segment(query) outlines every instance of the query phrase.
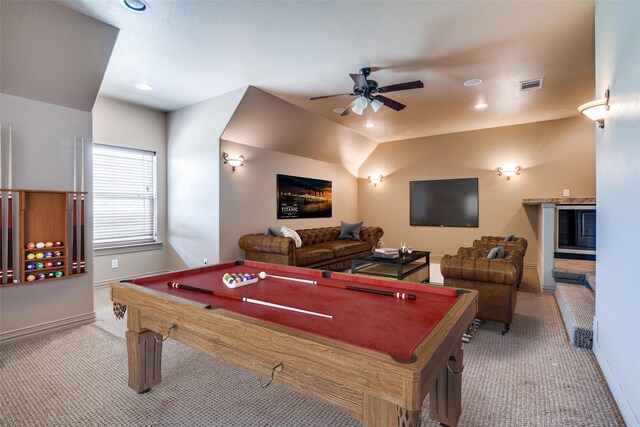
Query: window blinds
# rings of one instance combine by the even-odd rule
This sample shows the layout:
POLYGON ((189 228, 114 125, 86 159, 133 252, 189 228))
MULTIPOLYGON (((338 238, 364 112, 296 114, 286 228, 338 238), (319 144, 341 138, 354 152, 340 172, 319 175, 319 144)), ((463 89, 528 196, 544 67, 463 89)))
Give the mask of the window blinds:
POLYGON ((157 236, 157 227, 156 216, 157 206, 156 157, 155 152, 150 151, 97 144, 93 145, 94 248, 100 248, 122 246, 156 242, 157 236))

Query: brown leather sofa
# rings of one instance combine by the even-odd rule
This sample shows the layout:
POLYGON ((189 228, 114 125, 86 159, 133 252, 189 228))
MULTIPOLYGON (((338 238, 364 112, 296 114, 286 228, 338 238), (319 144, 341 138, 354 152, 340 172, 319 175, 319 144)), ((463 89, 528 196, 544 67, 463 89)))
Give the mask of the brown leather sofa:
POLYGON ((512 321, 517 299, 517 286, 521 277, 522 255, 518 250, 506 250, 504 258, 487 259, 489 250, 477 248, 459 248, 458 255, 444 255, 441 261, 440 267, 445 286, 477 290, 479 294, 477 318, 496 321, 504 323, 503 335, 509 330, 512 321))
POLYGON ((325 227, 317 228, 296 230, 302 241, 302 247, 296 248, 293 238, 258 234, 248 234, 240 237, 238 246, 245 251, 245 259, 287 265, 330 270, 342 270, 350 267, 351 258, 358 255, 370 254, 384 233, 380 227, 362 227, 360 231, 360 240, 338 240, 340 233, 340 227, 325 227))

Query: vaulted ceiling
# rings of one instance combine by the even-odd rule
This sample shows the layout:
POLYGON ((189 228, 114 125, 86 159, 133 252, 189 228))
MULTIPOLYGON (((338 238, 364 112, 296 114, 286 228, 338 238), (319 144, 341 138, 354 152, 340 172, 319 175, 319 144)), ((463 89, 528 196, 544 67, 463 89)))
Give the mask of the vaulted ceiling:
POLYGON ((419 2, 239 1, 145 0, 150 8, 142 14, 126 10, 118 0, 59 0, 64 5, 121 29, 99 93, 164 111, 172 111, 250 84, 379 142, 577 116, 576 106, 594 97, 594 1, 423 1, 419 2), (390 93, 386 96, 407 105, 400 113, 384 106, 376 114, 368 107, 361 117, 353 113, 343 118, 333 110, 347 107, 354 98, 347 95, 309 102, 308 97, 352 92, 354 84, 348 73, 357 73, 361 67, 373 67, 372 77, 380 86, 421 79, 425 88, 390 93), (542 89, 521 92, 519 82, 543 77, 542 89), (154 86, 151 92, 140 92, 133 86, 140 81, 154 86), (462 84, 469 79, 482 79, 480 86, 466 87, 462 84), (478 101, 489 104, 483 111, 472 108, 478 101), (369 120, 374 127, 363 127, 369 120))

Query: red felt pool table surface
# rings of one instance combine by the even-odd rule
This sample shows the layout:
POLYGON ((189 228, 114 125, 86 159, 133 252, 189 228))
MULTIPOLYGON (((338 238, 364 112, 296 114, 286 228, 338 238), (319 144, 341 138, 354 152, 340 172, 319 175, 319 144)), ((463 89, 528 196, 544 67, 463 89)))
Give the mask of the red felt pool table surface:
POLYGON ((314 270, 245 261, 238 261, 229 263, 136 279, 132 283, 158 292, 201 303, 213 310, 222 309, 384 353, 401 362, 412 362, 414 350, 458 300, 455 289, 401 282, 396 282, 346 274, 325 272, 314 270), (417 296, 415 300, 402 300, 380 295, 303 283, 269 277, 256 283, 233 289, 226 286, 221 279, 225 273, 259 274, 262 270, 267 274, 339 284, 395 291, 407 291, 417 296), (331 319, 227 299, 187 290, 170 288, 166 282, 176 282, 220 292, 330 315, 331 319))

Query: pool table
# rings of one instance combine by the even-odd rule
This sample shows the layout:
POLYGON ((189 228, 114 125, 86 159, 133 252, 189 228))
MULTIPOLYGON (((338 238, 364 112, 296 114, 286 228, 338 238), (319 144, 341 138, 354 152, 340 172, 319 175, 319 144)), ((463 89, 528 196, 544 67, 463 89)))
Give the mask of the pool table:
POLYGON ((461 381, 463 367, 462 334, 474 318, 477 310, 477 292, 295 267, 241 260, 233 262, 135 279, 130 282, 110 283, 112 301, 127 306, 127 333, 129 386, 139 393, 146 391, 161 381, 162 338, 166 336, 301 392, 345 410, 366 426, 419 426, 422 401, 430 394, 430 417, 444 425, 456 426, 461 410, 461 381), (268 277, 242 287, 230 288, 222 281, 225 273, 256 274, 264 271, 268 277), (323 316, 245 302, 239 296, 324 315, 323 316), (411 295, 416 299, 401 299, 386 295, 348 289, 344 286, 411 295), (205 292, 170 287, 172 282, 195 287, 205 292), (203 293, 210 290, 234 299, 203 293))

